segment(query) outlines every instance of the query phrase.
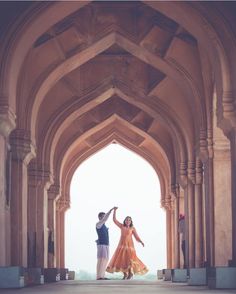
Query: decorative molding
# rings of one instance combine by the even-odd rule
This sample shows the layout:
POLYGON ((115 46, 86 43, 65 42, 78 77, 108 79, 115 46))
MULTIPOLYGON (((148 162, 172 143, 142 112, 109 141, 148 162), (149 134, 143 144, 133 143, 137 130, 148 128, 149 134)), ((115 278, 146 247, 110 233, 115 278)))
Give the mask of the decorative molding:
POLYGON ((21 160, 25 162, 28 165, 32 158, 36 157, 36 149, 34 145, 32 143, 30 138, 30 134, 28 131, 20 129, 15 129, 12 133, 10 137, 10 144, 12 152, 12 158, 16 160, 21 160))

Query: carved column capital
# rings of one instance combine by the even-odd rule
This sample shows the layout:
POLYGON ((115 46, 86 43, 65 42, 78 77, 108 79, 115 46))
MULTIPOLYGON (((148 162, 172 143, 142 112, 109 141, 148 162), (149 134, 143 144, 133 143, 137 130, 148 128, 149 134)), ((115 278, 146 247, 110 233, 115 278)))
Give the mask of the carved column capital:
POLYGON ((16 126, 15 119, 16 121, 16 117, 15 115, 10 109, 8 105, 2 105, 1 100, 0 98, 0 135, 5 136, 3 137, 8 137, 9 135, 16 126))
POLYGON ((202 184, 203 176, 203 165, 200 159, 197 158, 196 163, 196 184, 202 184))
POLYGON ((188 177, 190 181, 194 184, 195 184, 195 175, 196 177, 195 170, 195 162, 193 161, 189 161, 188 164, 188 177))
POLYGON ((208 153, 209 158, 213 158, 213 131, 210 129, 208 129, 207 137, 208 153))
POLYGON ((161 205, 164 209, 169 210, 173 210, 174 206, 173 200, 171 196, 170 195, 161 200, 161 205))
POLYGON ((10 136, 10 144, 12 152, 12 158, 16 160, 20 160, 25 162, 27 165, 30 161, 30 160, 36 156, 35 146, 32 143, 30 139, 30 135, 27 131, 19 129, 15 129, 10 136))
POLYGON ((50 171, 47 170, 41 166, 38 166, 36 161, 34 160, 30 162, 28 169, 29 183, 30 185, 41 186, 46 189, 50 189, 49 188, 53 183, 53 176, 50 171))
POLYGON ((178 178, 179 183, 183 189, 187 186, 187 164, 186 162, 182 162, 180 163, 180 167, 179 180, 178 178))
POLYGON ((59 198, 56 203, 56 210, 60 212, 65 212, 66 210, 70 208, 70 200, 68 199, 63 198, 59 198))
POLYGON ((199 147, 199 157, 203 159, 204 160, 206 160, 207 159, 209 155, 208 154, 208 147, 207 136, 207 132, 204 128, 204 130, 200 130, 199 147))
POLYGON ((53 184, 55 185, 51 185, 48 191, 48 199, 51 200, 56 200, 59 196, 61 191, 60 190, 60 185, 53 184))

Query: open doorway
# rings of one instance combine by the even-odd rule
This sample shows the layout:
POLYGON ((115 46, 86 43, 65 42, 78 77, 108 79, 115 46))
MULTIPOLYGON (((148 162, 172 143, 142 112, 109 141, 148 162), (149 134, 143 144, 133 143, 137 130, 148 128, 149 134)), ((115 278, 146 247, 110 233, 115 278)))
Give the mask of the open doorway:
MULTIPOLYGON (((81 164, 74 174, 71 185, 71 209, 66 212, 65 223, 65 264, 68 269, 76 271, 77 278, 86 280, 89 279, 95 279, 96 263, 96 245, 95 241, 97 238, 95 225, 98 220, 97 216, 100 211, 107 211, 114 206, 118 206, 117 215, 118 220, 122 222, 127 215, 132 216, 135 228, 145 244, 144 248, 138 243, 134 241, 137 254, 150 270, 142 279, 155 279, 157 269, 166 268, 166 223, 165 212, 160 206, 160 186, 157 174, 150 164, 138 155, 118 144, 111 144, 97 153, 81 164)), ((112 215, 106 224, 109 228, 110 242, 110 258, 119 242, 120 230, 112 221, 112 215)), ((110 277, 117 277, 116 273, 110 277)))

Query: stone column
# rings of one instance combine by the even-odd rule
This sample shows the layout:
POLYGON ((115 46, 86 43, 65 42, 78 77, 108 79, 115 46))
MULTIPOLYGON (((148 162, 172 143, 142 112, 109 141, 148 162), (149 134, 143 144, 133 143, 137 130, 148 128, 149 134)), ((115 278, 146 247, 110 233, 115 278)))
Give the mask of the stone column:
POLYGON ((203 220, 202 201, 202 165, 201 161, 197 158, 196 165, 196 173, 195 194, 195 266, 198 267, 202 267, 203 265, 203 258, 204 254, 203 249, 203 223, 202 218, 203 220))
POLYGON ((171 219, 171 252, 172 250, 171 257, 172 255, 171 262, 171 266, 172 268, 176 268, 175 261, 175 254, 176 248, 175 250, 176 242, 176 230, 175 213, 175 207, 174 209, 175 202, 175 198, 172 194, 171 199, 170 207, 171 219))
MULTIPOLYGON (((188 209, 189 202, 188 195, 188 183, 189 181, 187 175, 187 164, 186 162, 182 162, 181 164, 180 162, 180 174, 179 179, 178 179, 181 190, 182 197, 180 199, 179 205, 180 209, 180 213, 183 213, 185 216, 185 261, 186 267, 189 267, 189 223, 188 214, 189 216, 188 209)), ((182 262, 179 263, 184 266, 184 258, 181 247, 181 243, 180 245, 181 255, 180 254, 182 262)))
POLYGON ((211 157, 209 157, 204 163, 204 167, 205 199, 205 223, 206 245, 206 266, 211 267, 215 266, 214 265, 214 206, 213 185, 213 161, 211 157))
POLYGON ((49 231, 48 248, 48 268, 52 268, 56 267, 56 247, 57 249, 56 242, 57 238, 56 233, 56 201, 60 194, 60 186, 58 185, 53 185, 49 188, 48 193, 48 227, 49 231))
POLYGON ((8 157, 8 154, 11 154, 9 150, 8 139, 10 133, 15 126, 15 119, 14 115, 10 112, 8 108, 0 104, 0 163, 1 161, 0 170, 0 228, 1 226, 0 233, 0 266, 9 266, 10 264, 10 211, 9 207, 10 203, 10 189, 9 191, 10 185, 10 170, 11 158, 8 157))
POLYGON ((215 266, 228 266, 228 261, 232 259, 232 205, 231 182, 231 164, 230 145, 228 139, 222 137, 217 134, 217 137, 215 134, 214 145, 214 155, 213 159, 214 177, 214 220, 215 228, 214 226, 215 248, 215 266))
POLYGON ((61 248, 60 248, 61 230, 61 207, 60 200, 57 200, 56 203, 56 245, 55 243, 56 251, 56 267, 59 268, 60 268, 61 261, 60 258, 60 252, 61 248))
POLYGON ((30 182, 28 187, 29 195, 29 203, 31 204, 28 209, 29 214, 28 221, 28 233, 30 247, 31 253, 29 252, 31 256, 31 261, 32 266, 44 268, 48 266, 48 197, 47 192, 52 183, 51 174, 43 168, 38 166, 36 162, 31 162, 29 169, 29 176, 30 182))
POLYGON ((10 203, 11 221, 11 265, 22 266, 27 267, 27 257, 28 253, 27 246, 27 194, 28 190, 27 181, 27 166, 30 160, 35 156, 35 152, 33 147, 31 143, 29 134, 22 130, 17 129, 12 133, 10 138, 12 154, 12 160, 11 179, 12 183, 11 188, 11 199, 10 203))
POLYGON ((166 225, 167 233, 166 237, 167 237, 166 243, 167 245, 167 268, 172 268, 172 256, 171 239, 172 235, 171 228, 171 210, 167 209, 166 210, 166 225))
POLYGON ((70 206, 69 200, 65 198, 60 197, 57 201, 56 206, 56 211, 57 209, 56 215, 57 219, 56 220, 56 228, 57 238, 56 242, 57 246, 57 262, 56 260, 57 267, 62 268, 66 267, 65 266, 65 242, 64 238, 65 226, 65 213, 66 211, 70 206))
POLYGON ((179 187, 177 184, 175 187, 175 194, 174 211, 174 217, 175 235, 175 241, 174 245, 175 251, 174 255, 175 257, 174 264, 174 268, 180 268, 180 244, 179 231, 178 226, 179 228, 179 187))
MULTIPOLYGON (((232 185, 232 248, 232 265, 235 266, 236 266, 236 181, 234 180, 232 180, 231 187, 232 185)), ((230 133, 229 136, 231 147, 231 169, 232 179, 235 179, 236 179, 236 130, 233 129, 230 133)))
POLYGON ((38 180, 37 179, 37 170, 36 163, 32 161, 29 165, 28 170, 28 267, 36 267, 36 229, 37 201, 37 192, 39 184, 38 180))
POLYGON ((187 188, 188 198, 188 244, 189 252, 189 267, 194 269, 195 265, 195 202, 194 204, 195 197, 194 193, 195 173, 195 162, 189 162, 188 165, 188 184, 187 188))

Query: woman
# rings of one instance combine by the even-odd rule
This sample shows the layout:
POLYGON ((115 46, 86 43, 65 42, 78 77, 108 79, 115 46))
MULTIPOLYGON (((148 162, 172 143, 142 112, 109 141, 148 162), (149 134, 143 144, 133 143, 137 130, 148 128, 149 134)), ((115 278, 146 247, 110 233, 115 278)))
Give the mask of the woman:
POLYGON ((144 244, 141 240, 136 231, 133 225, 131 217, 127 216, 122 224, 116 220, 116 213, 117 207, 115 207, 113 211, 113 220, 116 225, 121 229, 121 235, 119 243, 117 248, 112 258, 107 267, 106 271, 111 273, 118 272, 123 272, 124 276, 123 279, 131 279, 134 274, 138 274, 142 275, 146 273, 148 270, 141 260, 137 257, 133 242, 132 235, 139 242, 144 246, 144 244))

